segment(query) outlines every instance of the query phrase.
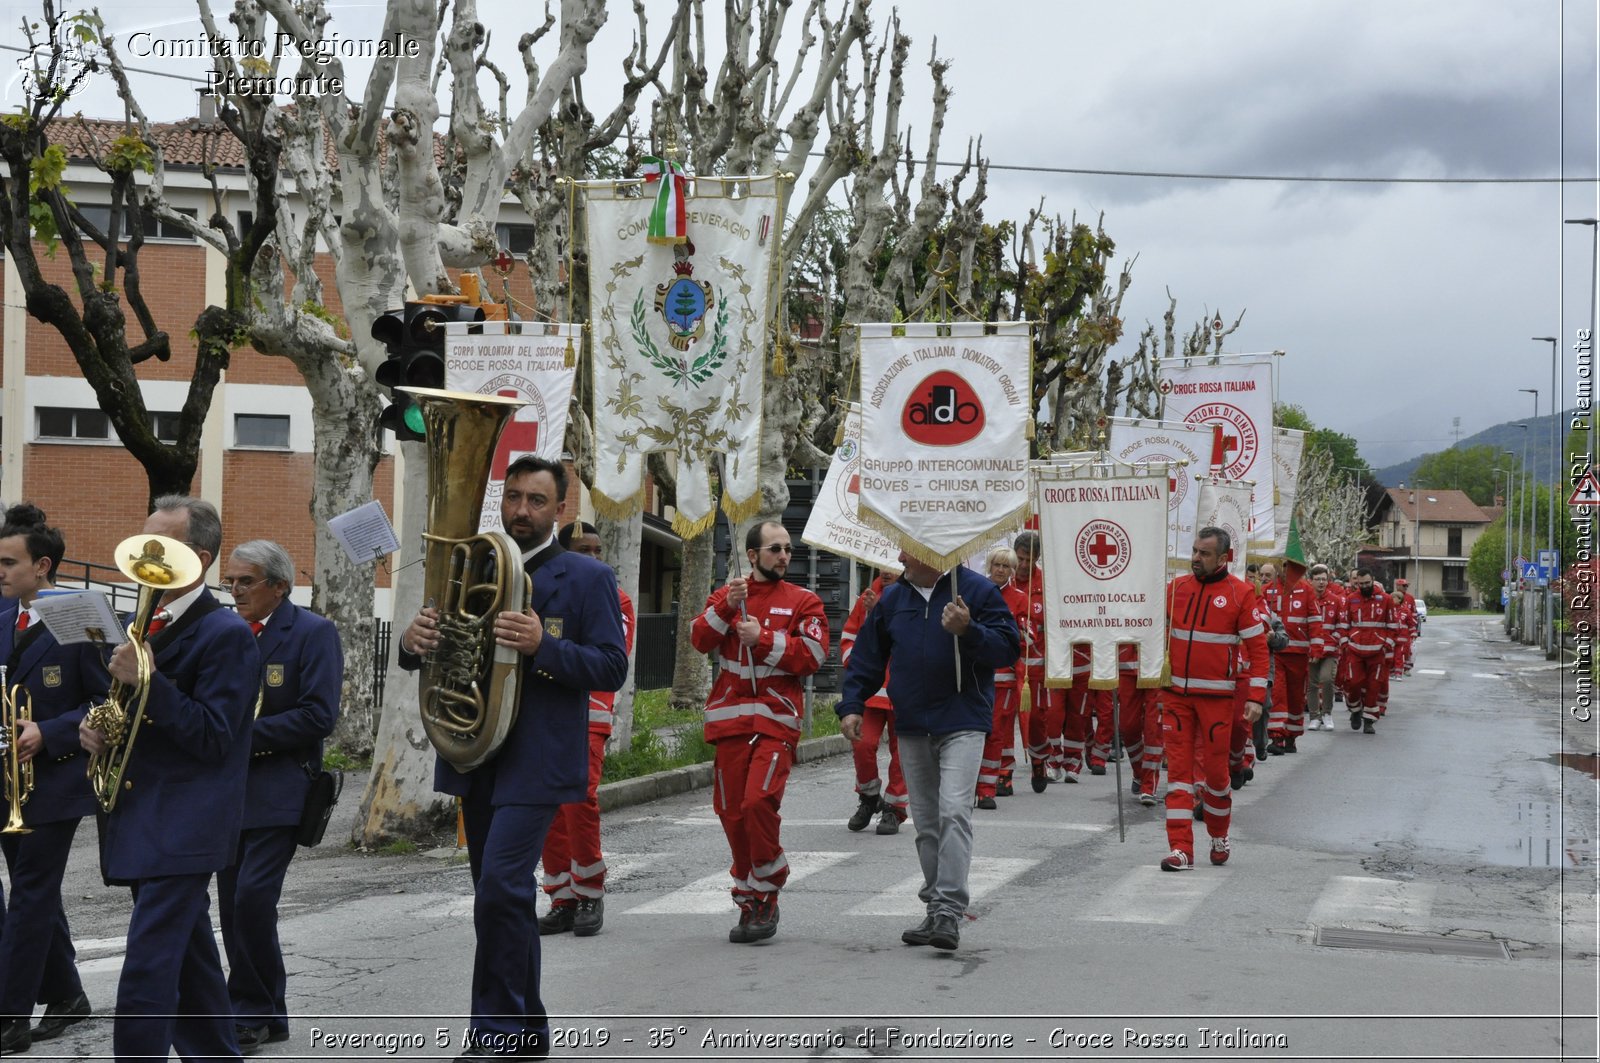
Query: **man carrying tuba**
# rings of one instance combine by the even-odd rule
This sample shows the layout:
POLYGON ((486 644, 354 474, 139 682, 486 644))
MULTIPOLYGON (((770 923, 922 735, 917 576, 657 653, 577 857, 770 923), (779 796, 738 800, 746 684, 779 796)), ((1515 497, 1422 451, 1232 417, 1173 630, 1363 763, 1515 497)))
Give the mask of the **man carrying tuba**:
MULTIPOLYGON (((102 849, 103 872, 109 880, 131 885, 134 900, 117 998, 112 1044, 116 1060, 165 1059, 174 1047, 182 1058, 239 1059, 233 1014, 210 919, 208 889, 213 874, 232 864, 242 823, 251 722, 260 676, 259 650, 249 625, 207 591, 203 575, 219 553, 223 531, 216 508, 201 499, 172 495, 159 498, 142 531, 187 543, 199 558, 198 575, 164 592, 148 632, 148 649, 127 642, 113 652, 108 667, 113 678, 132 689, 140 685, 139 653, 149 655, 148 702, 125 770, 117 777, 118 801, 106 820, 102 849)), ((105 752, 106 736, 84 723, 79 738, 91 755, 105 752)))
MULTIPOLYGON (((540 995, 540 947, 535 915, 535 868, 547 831, 560 804, 583 801, 587 792, 589 691, 616 691, 626 678, 628 661, 614 575, 605 564, 561 548, 554 531, 565 506, 567 475, 561 463, 522 456, 506 470, 501 512, 503 527, 521 549, 523 567, 534 583, 528 612, 501 612, 493 619, 493 641, 520 653, 523 670, 519 711, 496 755, 469 773, 459 772, 441 757, 436 763, 435 790, 461 797, 475 897, 476 948, 471 991, 471 1032, 462 1057, 546 1058, 550 1026, 540 995)), ((400 636, 400 665, 418 669, 422 655, 439 649, 439 610, 426 606, 400 636)))
POLYGON ((6 511, 0 534, 0 663, 6 666, 5 686, 15 688, 16 700, 29 705, 29 720, 20 720, 7 740, 16 744, 18 775, 31 772, 31 793, 19 779, 7 778, 6 788, 18 788, 25 833, 0 833, 1 843, 12 889, 0 940, 0 1051, 8 1057, 28 1050, 34 1041, 53 1039, 91 1013, 76 966, 74 950, 61 899, 61 885, 78 821, 96 809, 78 742, 78 726, 90 702, 104 696, 108 683, 97 649, 90 643, 61 646, 41 621, 32 604, 52 592, 56 570, 66 549, 61 531, 48 526, 43 511, 24 503, 6 511), (29 1028, 35 1001, 46 1002, 46 1011, 38 1027, 29 1028))

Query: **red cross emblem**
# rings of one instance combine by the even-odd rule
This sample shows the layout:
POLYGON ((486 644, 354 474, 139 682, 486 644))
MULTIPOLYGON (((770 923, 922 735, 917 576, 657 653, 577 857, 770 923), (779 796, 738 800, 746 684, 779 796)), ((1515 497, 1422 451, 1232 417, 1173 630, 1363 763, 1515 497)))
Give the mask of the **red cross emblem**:
MULTIPOLYGON (((513 459, 513 454, 519 455, 536 452, 538 447, 539 422, 535 420, 523 421, 514 418, 506 424, 500 438, 492 464, 491 480, 504 480, 506 470, 513 459)), ((499 396, 513 398, 523 397, 515 390, 502 388, 496 392, 499 396)))
POLYGON ((508 250, 501 248, 493 261, 494 269, 503 275, 509 274, 515 266, 515 260, 508 250))
POLYGON ((1128 568, 1131 544, 1127 531, 1114 521, 1096 518, 1084 525, 1077 535, 1074 553, 1079 566, 1095 580, 1114 580, 1128 568))
POLYGON ((1116 542, 1104 533, 1096 533, 1091 539, 1087 550, 1097 565, 1104 567, 1119 554, 1119 550, 1116 542))

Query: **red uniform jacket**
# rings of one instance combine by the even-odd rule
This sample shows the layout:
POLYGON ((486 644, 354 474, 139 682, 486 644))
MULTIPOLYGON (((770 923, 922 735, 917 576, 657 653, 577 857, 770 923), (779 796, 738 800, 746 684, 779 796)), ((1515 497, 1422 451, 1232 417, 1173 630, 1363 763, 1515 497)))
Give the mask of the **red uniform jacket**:
POLYGON ((1266 695, 1268 655, 1265 624, 1258 614, 1258 597, 1251 585, 1221 569, 1204 582, 1191 574, 1178 577, 1170 584, 1168 596, 1170 687, 1178 693, 1203 696, 1232 696, 1237 678, 1236 663, 1241 642, 1248 653, 1249 701, 1263 701, 1266 695))
POLYGON ((1284 624, 1289 642, 1279 654, 1289 656, 1320 656, 1325 640, 1324 624, 1315 592, 1307 580, 1301 579, 1289 590, 1281 580, 1274 580, 1263 588, 1262 594, 1271 610, 1284 624))
POLYGON ((692 623, 691 640, 697 651, 718 654, 720 666, 705 711, 704 737, 711 742, 737 735, 764 734, 795 742, 800 737, 804 695, 803 678, 817 671, 828 654, 829 632, 823 605, 815 593, 788 582, 750 579, 745 607, 750 618, 761 622, 761 634, 754 646, 746 648, 739 641, 734 625, 742 619, 740 609, 728 603, 725 585, 712 594, 703 613, 692 623))
MULTIPOLYGON (((857 635, 869 612, 866 606, 867 592, 863 592, 856 601, 842 629, 840 641, 840 658, 841 668, 847 667, 857 635)), ((892 711, 892 705, 887 694, 888 672, 886 667, 883 688, 866 700, 865 706, 892 711)), ((869 591, 880 598, 886 585, 884 577, 880 575, 873 580, 869 591)))
POLYGON ((1387 595, 1375 591, 1369 598, 1354 590, 1346 597, 1344 613, 1345 623, 1345 646, 1351 652, 1363 656, 1392 655, 1394 630, 1394 605, 1387 595))
MULTIPOLYGON (((611 735, 613 726, 616 691, 592 691, 589 695, 589 730, 591 734, 611 735)), ((625 650, 631 662, 635 645, 636 611, 630 597, 618 587, 618 595, 623 627, 625 650)))

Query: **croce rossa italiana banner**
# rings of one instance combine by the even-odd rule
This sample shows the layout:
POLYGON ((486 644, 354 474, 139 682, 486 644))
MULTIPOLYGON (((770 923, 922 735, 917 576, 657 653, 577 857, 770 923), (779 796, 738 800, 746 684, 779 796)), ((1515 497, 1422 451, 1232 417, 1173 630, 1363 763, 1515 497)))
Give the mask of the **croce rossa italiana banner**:
POLYGON ((971 324, 869 324, 858 325, 863 418, 859 505, 861 517, 909 554, 943 571, 960 563, 970 552, 1024 522, 1030 505, 1026 427, 1030 418, 1030 323, 971 324))
POLYGON ((1045 570, 1048 574, 1048 592, 1045 596, 1047 686, 1071 686, 1073 645, 1088 643, 1092 652, 1091 689, 1114 689, 1118 682, 1119 648, 1127 643, 1138 646, 1138 684, 1142 687, 1160 686, 1166 667, 1166 623, 1165 600, 1168 522, 1169 464, 1156 462, 1134 466, 1096 457, 1080 463, 1036 463, 1034 467, 1045 570))

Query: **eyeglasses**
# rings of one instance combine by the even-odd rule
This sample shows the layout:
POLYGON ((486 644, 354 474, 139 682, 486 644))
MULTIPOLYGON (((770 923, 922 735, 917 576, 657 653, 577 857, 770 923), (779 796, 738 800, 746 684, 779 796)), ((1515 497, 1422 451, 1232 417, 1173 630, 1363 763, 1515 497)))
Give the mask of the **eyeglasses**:
POLYGON ((219 582, 219 588, 228 594, 235 594, 239 592, 247 592, 256 585, 267 581, 247 576, 234 579, 224 579, 219 582))
POLYGON ((762 548, 767 552, 775 555, 780 554, 792 554, 794 549, 792 545, 784 544, 772 544, 762 548))

